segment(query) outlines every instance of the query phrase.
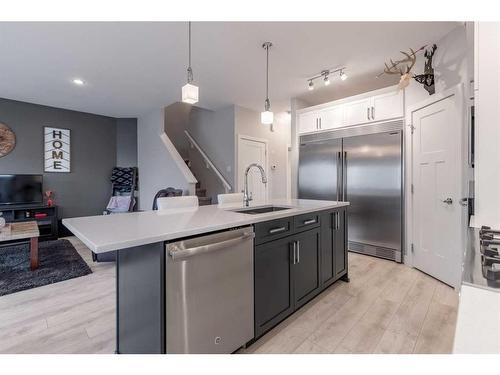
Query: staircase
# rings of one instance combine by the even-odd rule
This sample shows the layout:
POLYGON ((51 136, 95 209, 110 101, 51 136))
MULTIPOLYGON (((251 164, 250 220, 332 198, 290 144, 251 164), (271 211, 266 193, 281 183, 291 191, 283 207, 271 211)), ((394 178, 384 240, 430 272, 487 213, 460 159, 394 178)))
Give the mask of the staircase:
MULTIPOLYGON (((212 203, 212 197, 207 197, 206 194, 206 189, 202 188, 198 178, 195 176, 198 180, 198 181, 195 186, 196 187, 195 194, 198 198, 199 206, 207 205, 211 205, 212 203)), ((190 160, 186 159, 185 158, 185 162, 189 169, 191 170, 191 164, 190 160)), ((192 170, 193 174, 195 173, 192 170)))
POLYGON ((197 182, 196 185, 196 193, 195 193, 198 198, 199 206, 207 205, 211 205, 212 203, 212 197, 207 197, 206 194, 206 189, 201 188, 201 186, 200 182, 197 182))

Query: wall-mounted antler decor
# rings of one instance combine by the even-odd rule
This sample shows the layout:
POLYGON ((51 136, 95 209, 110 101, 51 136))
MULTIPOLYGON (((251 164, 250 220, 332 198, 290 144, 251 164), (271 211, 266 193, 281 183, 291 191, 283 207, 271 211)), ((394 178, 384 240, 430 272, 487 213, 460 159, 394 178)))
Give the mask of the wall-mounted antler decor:
POLYGON ((430 50, 425 50, 424 55, 426 59, 424 69, 424 73, 419 75, 415 75, 414 78, 416 81, 424 85, 424 89, 431 95, 435 93, 435 87, 434 70, 432 64, 432 58, 437 48, 436 44, 434 44, 430 50))
POLYGON ((410 53, 400 51, 405 57, 400 60, 394 61, 390 58, 390 64, 384 63, 385 67, 384 71, 377 76, 377 78, 385 74, 398 74, 401 76, 398 87, 400 90, 408 86, 411 78, 412 78, 411 70, 415 64, 416 58, 417 53, 425 49, 426 45, 416 50, 410 49, 410 53))

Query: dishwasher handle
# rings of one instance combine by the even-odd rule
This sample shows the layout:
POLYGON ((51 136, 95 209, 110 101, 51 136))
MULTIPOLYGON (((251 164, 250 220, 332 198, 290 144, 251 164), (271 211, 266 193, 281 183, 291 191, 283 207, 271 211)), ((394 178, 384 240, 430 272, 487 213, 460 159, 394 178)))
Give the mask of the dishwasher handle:
POLYGON ((180 249, 178 246, 174 245, 172 249, 169 250, 169 254, 173 260, 180 260, 188 258, 197 255, 211 252, 223 249, 240 243, 245 241, 249 239, 253 239, 256 235, 252 232, 247 232, 249 233, 244 233, 239 237, 223 241, 190 248, 184 249, 180 249))

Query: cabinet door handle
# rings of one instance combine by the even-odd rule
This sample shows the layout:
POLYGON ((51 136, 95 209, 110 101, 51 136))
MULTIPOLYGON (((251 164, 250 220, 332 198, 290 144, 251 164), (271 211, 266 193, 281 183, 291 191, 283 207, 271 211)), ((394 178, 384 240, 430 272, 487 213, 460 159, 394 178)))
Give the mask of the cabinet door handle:
POLYGON ((335 229, 338 230, 340 229, 340 213, 338 212, 336 212, 335 221, 335 229))
POLYGON ((371 108, 371 114, 372 120, 375 120, 375 110, 373 105, 371 108))
POLYGON ((294 242, 296 241, 292 242, 293 255, 291 256, 293 256, 292 263, 294 266, 296 263, 296 250, 297 250, 296 246, 296 242, 294 242))
POLYGON ((323 119, 319 118, 319 125, 320 131, 322 128, 322 120, 323 119))
POLYGON ((296 245, 297 249, 297 263, 300 263, 300 241, 296 241, 297 247, 296 245))
POLYGON ((311 224, 316 223, 316 219, 311 219, 303 221, 303 225, 307 225, 311 224))
POLYGON ((273 234, 285 231, 287 228, 283 226, 284 227, 273 228, 268 231, 270 232, 268 233, 273 234))
POLYGON ((370 109, 371 108, 367 107, 367 119, 370 120, 370 109))
POLYGON ((316 130, 319 130, 319 120, 320 119, 316 118, 316 130))

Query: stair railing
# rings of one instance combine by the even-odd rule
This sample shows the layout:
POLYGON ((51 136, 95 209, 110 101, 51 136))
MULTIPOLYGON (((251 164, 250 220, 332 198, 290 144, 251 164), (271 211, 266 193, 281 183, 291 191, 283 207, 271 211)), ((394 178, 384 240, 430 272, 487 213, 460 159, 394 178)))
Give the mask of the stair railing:
POLYGON ((199 152, 203 159, 207 168, 212 170, 218 178, 224 187, 225 193, 229 193, 232 189, 231 186, 210 159, 199 145, 186 129, 184 132, 188 139, 191 148, 195 148, 199 152))

